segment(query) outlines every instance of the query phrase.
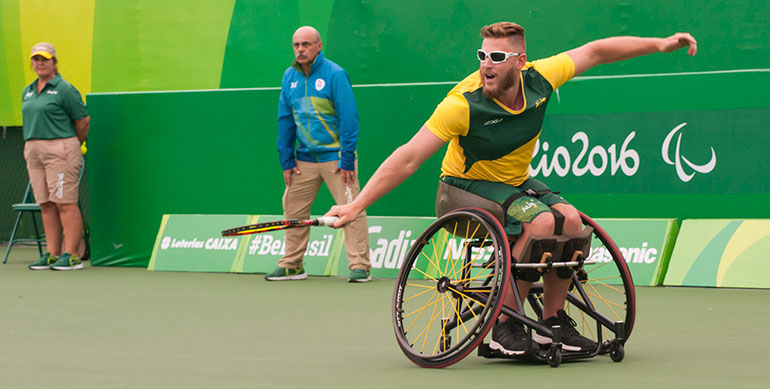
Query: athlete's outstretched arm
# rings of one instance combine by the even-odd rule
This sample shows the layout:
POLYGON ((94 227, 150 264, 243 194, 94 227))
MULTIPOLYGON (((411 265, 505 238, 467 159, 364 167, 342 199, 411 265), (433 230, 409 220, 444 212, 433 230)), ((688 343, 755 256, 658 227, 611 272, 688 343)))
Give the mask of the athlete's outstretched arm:
POLYGON ((353 220, 370 205, 399 185, 414 173, 420 165, 442 147, 446 143, 433 133, 424 125, 411 140, 394 151, 380 166, 354 201, 350 204, 333 206, 326 214, 326 216, 337 216, 341 219, 334 223, 335 228, 343 227, 347 223, 353 220))
POLYGON ((688 54, 694 56, 697 51, 697 41, 688 33, 677 33, 667 38, 648 38, 625 36, 611 37, 590 42, 584 45, 566 52, 575 64, 575 76, 580 74, 597 65, 615 62, 654 53, 675 51, 684 47, 688 47, 688 54))

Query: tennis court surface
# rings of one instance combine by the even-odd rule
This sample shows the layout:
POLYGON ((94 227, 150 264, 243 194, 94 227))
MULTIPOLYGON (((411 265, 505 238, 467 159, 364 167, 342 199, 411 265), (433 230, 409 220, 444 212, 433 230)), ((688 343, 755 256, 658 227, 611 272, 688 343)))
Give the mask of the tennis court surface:
POLYGON ((187 388, 322 387, 347 388, 466 388, 516 386, 524 387, 597 388, 766 388, 770 379, 767 350, 770 345, 770 290, 637 287, 637 320, 622 363, 614 363, 607 356, 565 363, 554 369, 545 364, 483 359, 473 354, 447 369, 420 369, 406 359, 396 345, 391 322, 392 279, 377 279, 368 284, 349 284, 342 278, 313 277, 299 282, 265 282, 261 275, 165 272, 149 272, 141 268, 91 267, 75 272, 31 271, 25 266, 38 254, 36 249, 14 248, 8 264, 0 265, 0 372, 0 388, 187 388))

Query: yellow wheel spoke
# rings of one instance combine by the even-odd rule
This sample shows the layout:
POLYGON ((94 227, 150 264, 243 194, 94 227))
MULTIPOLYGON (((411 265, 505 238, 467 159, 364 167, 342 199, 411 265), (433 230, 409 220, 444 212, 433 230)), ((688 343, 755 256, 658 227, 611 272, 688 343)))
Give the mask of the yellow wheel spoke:
MULTIPOLYGON (((452 308, 453 308, 457 318, 458 322, 463 328, 465 331, 466 336, 467 334, 468 336, 469 332, 464 322, 461 317, 458 307, 453 304, 452 303, 452 308)), ((459 333, 458 336, 459 338, 459 333)))
MULTIPOLYGON (((463 276, 461 277, 465 278, 466 271, 469 273, 468 269, 472 267, 473 264, 477 261, 479 257, 483 257, 485 251, 485 243, 489 236, 489 233, 487 233, 484 238, 481 245, 478 249, 478 253, 476 254, 476 258, 471 259, 459 269, 455 271, 452 275, 453 278, 456 277, 458 272, 462 272, 463 276)), ((467 248, 470 241, 466 238, 463 249, 463 253, 467 252, 467 248)))
POLYGON ((589 283, 593 282, 614 291, 618 293, 624 294, 625 290, 613 285, 608 284, 603 282, 596 281, 593 279, 588 279, 589 283))
POLYGON ((421 288, 432 289, 436 287, 436 285, 434 284, 423 285, 421 284, 415 284, 407 282, 406 285, 407 286, 412 286, 421 288))
POLYGON ((445 329, 444 318, 446 318, 445 311, 445 307, 443 303, 444 300, 442 298, 441 320, 440 318, 441 326, 440 325, 441 330, 438 337, 437 335, 435 346, 434 344, 433 355, 437 354, 442 337, 443 334, 445 334, 445 329))
POLYGON ((620 309, 625 309, 624 307, 601 296, 599 292, 593 285, 589 285, 589 286, 593 292, 586 291, 589 296, 593 296, 600 300, 612 313, 615 317, 617 321, 620 317, 613 307, 614 306, 620 309))
POLYGON ((590 274, 592 272, 602 268, 603 267, 609 264, 614 264, 614 261, 609 261, 611 262, 605 262, 600 265, 593 265, 589 268, 591 269, 586 270, 586 273, 590 274))
POLYGON ((467 299, 463 299, 462 301, 470 312, 471 312, 475 319, 478 321, 480 320, 479 318, 473 310, 469 303, 465 300, 467 299))
MULTIPOLYGON (((452 235, 451 239, 449 236, 447 239, 447 244, 449 244, 449 243, 452 238, 453 240, 456 235, 457 228, 457 224, 455 221, 453 229, 452 235)), ((447 260, 445 264, 445 269, 444 274, 448 274, 449 271, 448 268, 450 261, 452 262, 454 261, 450 258, 447 258, 447 260)), ((454 266, 454 263, 451 265, 454 266)))
POLYGON ((412 268, 422 274, 428 279, 438 282, 438 280, 437 279, 433 277, 416 267, 414 267, 412 268))
MULTIPOLYGON (((427 260, 429 264, 435 268, 441 273, 441 268, 436 265, 430 257, 425 254, 425 252, 421 251, 421 253, 427 260)), ((423 272, 415 266, 414 269, 417 270, 423 274, 424 274, 427 278, 436 280, 435 279, 424 272, 423 272)), ((440 274, 441 277, 444 274, 440 274)))
MULTIPOLYGON (((415 344, 420 337, 423 337, 420 353, 424 353, 425 344, 429 335, 430 331, 431 325, 436 316, 436 309, 438 305, 438 300, 437 303, 433 305, 433 310, 431 314, 430 318, 424 328, 418 335, 415 339, 415 344)), ((440 298, 443 307, 444 301, 444 297, 443 293, 440 298)))
MULTIPOLYGON (((420 292, 415 295, 403 299, 403 303, 408 302, 413 299, 433 290, 435 291, 435 286, 431 287, 429 287, 424 290, 420 292)), ((414 286, 419 286, 417 285, 411 285, 414 286)))
POLYGON ((480 305, 484 307, 486 307, 486 305, 471 297, 470 296, 458 291, 455 289, 451 287, 447 288, 463 297, 475 302, 480 305))
MULTIPOLYGON (((458 259, 452 258, 451 256, 447 258, 445 265, 445 270, 443 274, 446 276, 448 276, 450 272, 450 269, 454 269, 456 265, 457 261, 461 260, 464 256, 465 251, 463 250, 460 254, 458 259)), ((448 245, 451 239, 456 239, 456 233, 458 225, 456 221, 454 225, 452 237, 447 239, 447 243, 448 245)), ((451 251, 447 251, 448 253, 451 251)), ((450 276, 450 278, 452 277, 454 276, 450 276)))
POLYGON ((484 273, 487 269, 488 271, 490 267, 494 265, 496 261, 490 261, 490 263, 482 269, 476 275, 471 278, 458 280, 458 282, 470 282, 478 279, 481 277, 487 277, 493 274, 488 274, 484 273))
POLYGON ((424 311, 431 305, 434 305, 438 303, 438 300, 432 303, 429 302, 439 294, 436 290, 433 295, 429 298, 428 302, 423 307, 408 314, 402 316, 402 321, 412 315, 417 313, 417 315, 412 322, 404 332, 405 334, 410 332, 411 328, 421 316, 424 311))
POLYGON ((616 275, 612 276, 597 278, 589 278, 588 281, 599 281, 617 279, 621 279, 621 276, 619 275, 616 275))

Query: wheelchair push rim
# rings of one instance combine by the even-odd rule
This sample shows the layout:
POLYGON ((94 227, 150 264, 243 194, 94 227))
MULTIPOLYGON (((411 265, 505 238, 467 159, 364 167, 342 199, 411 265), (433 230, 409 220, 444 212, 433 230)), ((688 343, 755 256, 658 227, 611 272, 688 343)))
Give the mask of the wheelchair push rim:
POLYGON ((399 347, 410 360, 419 366, 438 368, 448 366, 459 361, 475 349, 491 329, 501 310, 510 275, 510 259, 509 242, 501 224, 489 212, 476 208, 463 208, 446 214, 430 225, 417 239, 404 260, 395 287, 392 307, 394 328, 399 347))

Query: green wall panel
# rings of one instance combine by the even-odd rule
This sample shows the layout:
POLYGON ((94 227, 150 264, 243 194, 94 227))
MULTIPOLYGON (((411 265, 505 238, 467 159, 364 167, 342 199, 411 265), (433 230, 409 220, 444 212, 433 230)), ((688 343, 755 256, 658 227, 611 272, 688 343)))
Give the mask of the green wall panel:
MULTIPOLYGON (((529 42, 528 55, 533 60, 573 48, 591 40, 616 35, 666 36, 677 31, 690 31, 699 39, 699 52, 695 60, 681 53, 670 55, 659 54, 595 68, 584 74, 589 77, 617 75, 768 69, 767 53, 770 46, 765 36, 770 20, 770 4, 767 0, 639 1, 595 1, 570 4, 567 11, 562 1, 548 0, 522 5, 499 0, 476 1, 460 0, 438 2, 335 0, 298 0, 275 2, 264 0, 171 0, 167 1, 139 0, 120 1, 100 0, 72 0, 94 2, 91 91, 96 92, 268 87, 278 86, 282 72, 292 60, 291 34, 299 25, 310 24, 316 26, 323 36, 327 56, 348 70, 354 84, 458 81, 478 65, 473 52, 481 43, 480 27, 499 20, 513 20, 525 26, 529 42)), ((3 19, 0 41, 5 45, 10 83, 0 82, 0 100, 0 124, 21 125, 20 109, 17 103, 19 72, 26 65, 25 50, 20 50, 21 36, 35 31, 18 31, 18 0, 0 2, 3 19)), ((588 110, 602 109, 589 104, 588 110)), ((41 14, 41 18, 57 16, 41 14)))
POLYGON ((481 42, 480 27, 501 20, 515 21, 525 27, 528 41, 528 54, 530 59, 540 58, 573 48, 592 40, 615 35, 666 36, 678 31, 690 31, 699 41, 699 52, 696 62, 685 55, 656 55, 591 69, 586 76, 767 68, 767 40, 762 37, 770 20, 770 12, 766 1, 742 0, 726 3, 721 0, 671 2, 662 0, 629 2, 622 1, 570 3, 568 11, 563 1, 549 0, 519 5, 504 1, 478 1, 465 0, 434 2, 397 1, 363 2, 357 0, 340 0, 336 2, 327 40, 336 43, 326 51, 328 56, 347 68, 354 83, 414 82, 458 80, 478 64, 474 54, 481 42))
POLYGON ((284 70, 290 65, 293 55, 291 44, 293 29, 299 28, 299 13, 297 1, 279 2, 268 0, 236 0, 228 36, 220 84, 220 88, 239 88, 273 86, 279 86, 284 70), (260 20, 267 15, 271 17, 260 20))
MULTIPOLYGON (((91 215, 96 264, 146 265, 162 214, 280 214, 284 185, 275 147, 277 90, 236 90, 168 93, 89 94, 93 130, 89 139, 91 215)), ((769 89, 768 79, 743 72, 734 87, 720 95, 708 94, 710 85, 735 74, 712 75, 696 89, 675 89, 670 91, 683 105, 654 107, 648 112, 638 112, 633 108, 657 97, 662 89, 691 76, 663 76, 617 81, 635 91, 613 105, 620 112, 588 115, 558 114, 547 116, 542 139, 553 144, 548 154, 551 161, 559 144, 576 158, 582 145, 569 139, 580 131, 587 133, 590 148, 599 146, 608 153, 614 144, 616 156, 631 132, 636 132, 628 147, 638 153, 639 171, 627 176, 620 169, 613 176, 607 167, 598 177, 586 172, 583 176, 553 174, 542 179, 592 217, 678 218, 770 218, 770 180, 761 168, 770 164, 761 148, 770 141, 765 130, 770 108, 712 110, 717 101, 737 101, 752 88, 769 89), (710 173, 698 173, 688 182, 681 181, 673 166, 663 162, 661 144, 671 129, 681 122, 689 122, 682 130, 681 155, 700 165, 708 161, 713 146, 718 161, 710 173)), ((364 183, 394 149, 409 140, 452 86, 446 85, 355 87, 361 122, 359 176, 364 183)), ((432 216, 443 150, 429 159, 414 176, 368 209, 369 214, 377 216, 432 216)), ((573 112, 575 104, 592 97, 591 85, 614 88, 607 80, 585 80, 585 87, 568 99, 562 98, 563 112, 573 112)), ((311 212, 322 215, 332 204, 331 196, 323 189, 311 212)))
POLYGON ((19 7, 18 0, 3 0, 0 4, 0 70, 0 107, 0 126, 18 126, 22 124, 21 109, 21 92, 25 85, 24 72, 24 66, 29 64, 27 57, 20 54, 26 50, 21 48, 21 34, 19 20, 19 7))
POLYGON ((200 1, 193 4, 187 0, 174 0, 156 1, 152 0, 112 1, 101 0, 96 2, 94 20, 92 92, 121 91, 201 89, 214 89, 219 87, 226 42, 235 0, 200 1))
POLYGON ((278 2, 270 0, 236 0, 227 41, 227 45, 220 83, 220 88, 239 88, 273 86, 279 86, 284 71, 291 63, 293 59, 291 44, 293 32, 299 27, 305 25, 313 25, 322 36, 325 50, 336 43, 326 40, 335 0, 299 0, 278 2))

